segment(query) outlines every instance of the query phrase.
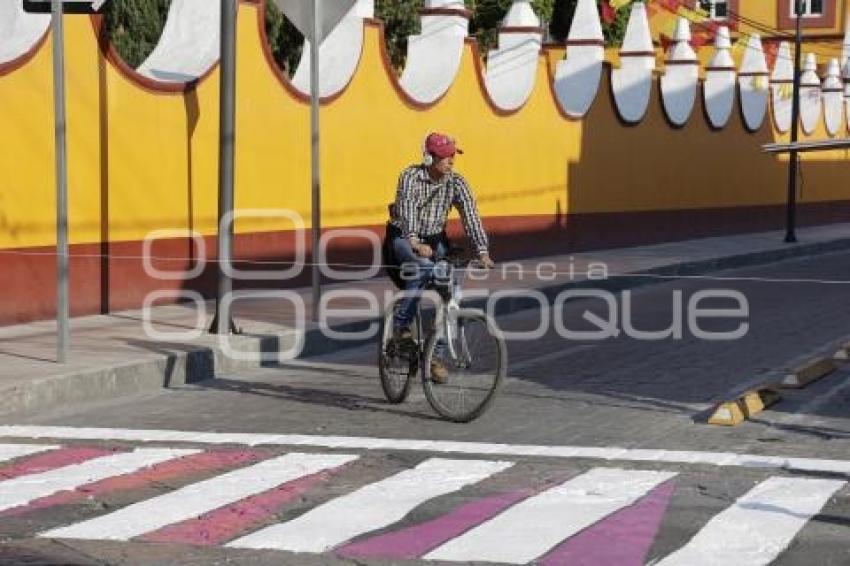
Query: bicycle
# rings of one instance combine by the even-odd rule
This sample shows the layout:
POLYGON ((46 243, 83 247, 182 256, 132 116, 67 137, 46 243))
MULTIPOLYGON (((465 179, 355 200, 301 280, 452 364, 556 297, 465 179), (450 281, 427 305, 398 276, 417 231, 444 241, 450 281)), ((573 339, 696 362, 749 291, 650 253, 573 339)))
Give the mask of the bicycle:
POLYGON ((436 258, 431 280, 425 290, 436 291, 439 298, 432 328, 426 333, 423 326, 421 299, 418 304, 411 330, 412 338, 407 344, 398 344, 393 338, 393 321, 400 297, 394 298, 387 307, 383 319, 378 356, 378 364, 382 388, 388 401, 395 404, 404 402, 409 394, 413 378, 420 372, 426 398, 433 409, 443 418, 460 423, 470 422, 481 415, 490 407, 503 380, 507 365, 507 351, 503 335, 491 318, 482 310, 461 308, 462 292, 462 278, 457 273, 466 273, 474 262, 464 258, 455 251, 436 258), (438 360, 448 370, 449 376, 443 381, 437 382, 431 375, 431 363, 438 360))

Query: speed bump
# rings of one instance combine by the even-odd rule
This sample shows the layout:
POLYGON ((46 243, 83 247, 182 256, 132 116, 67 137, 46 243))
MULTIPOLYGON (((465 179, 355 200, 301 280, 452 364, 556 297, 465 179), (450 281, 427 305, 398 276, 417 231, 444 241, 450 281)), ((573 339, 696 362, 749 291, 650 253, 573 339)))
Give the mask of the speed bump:
POLYGON ((781 396, 777 390, 769 387, 764 387, 758 389, 747 391, 739 397, 732 400, 719 403, 708 420, 709 424, 728 426, 737 425, 780 400, 781 396))
POLYGON ((791 371, 784 376, 780 384, 783 388, 801 388, 831 373, 836 369, 836 365, 831 358, 817 358, 806 363, 791 371))

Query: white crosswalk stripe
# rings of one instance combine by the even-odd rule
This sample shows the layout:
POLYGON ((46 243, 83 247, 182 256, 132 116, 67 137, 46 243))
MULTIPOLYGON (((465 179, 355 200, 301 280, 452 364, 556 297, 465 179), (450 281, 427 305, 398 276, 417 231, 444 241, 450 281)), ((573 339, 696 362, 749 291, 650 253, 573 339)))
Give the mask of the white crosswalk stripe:
MULTIPOLYGON (((689 484, 688 472, 638 470, 615 467, 594 467, 556 486, 526 495, 540 480, 523 480, 524 463, 513 463, 504 445, 494 445, 491 453, 456 459, 432 457, 409 469, 384 474, 384 478, 338 495, 283 523, 267 524, 280 509, 257 503, 261 518, 233 522, 231 512, 242 513, 249 498, 269 496, 283 506, 273 490, 281 485, 364 458, 384 469, 384 454, 366 452, 389 442, 389 449, 433 451, 432 441, 411 441, 400 448, 394 442, 376 438, 356 456, 349 438, 328 438, 326 443, 348 447, 347 453, 289 453, 260 461, 214 457, 204 460, 212 477, 183 486, 152 498, 127 500, 135 488, 157 481, 145 470, 151 466, 203 452, 192 448, 142 448, 114 453, 98 450, 72 458, 63 452, 63 445, 0 443, 0 463, 47 452, 46 456, 11 467, 10 479, 0 479, 0 512, 25 513, 59 504, 78 505, 77 499, 41 499, 88 484, 140 472, 133 480, 108 483, 94 496, 109 502, 113 489, 124 493, 117 499, 126 507, 72 524, 34 526, 33 531, 46 538, 127 541, 174 526, 160 541, 187 544, 223 544, 234 549, 261 549, 316 553, 336 550, 346 557, 369 556, 436 561, 523 564, 542 559, 555 563, 567 553, 601 552, 630 553, 629 560, 644 562, 657 532, 637 533, 618 548, 609 548, 599 533, 616 525, 630 531, 638 528, 616 513, 633 505, 675 476, 679 491, 689 484), (446 495, 421 511, 436 514, 412 525, 398 524, 418 507, 446 495), (457 492, 515 466, 511 473, 461 494, 457 492), (204 532, 226 525, 228 535, 204 542, 204 532), (501 507, 492 507, 506 495, 515 496, 501 507), (176 534, 183 528, 199 535, 176 534)), ((756 486, 748 480, 735 502, 712 517, 704 516, 704 525, 688 540, 682 536, 667 556, 652 555, 656 566, 708 566, 719 563, 740 566, 765 566, 775 561, 799 537, 810 541, 813 534, 802 530, 825 506, 847 501, 846 480, 769 474, 780 458, 766 456, 757 462, 768 462, 756 486)), ((164 431, 154 439, 160 442, 187 442, 182 432, 169 439, 164 431)), ((555 460, 548 459, 546 477, 563 474, 555 460)), ((468 448, 462 443, 443 443, 446 452, 468 448)), ((344 484, 358 482, 356 468, 352 468, 344 484)), ((322 484, 307 482, 305 489, 323 490, 322 484)), ((178 465, 168 473, 192 474, 178 465)), ((669 519, 661 524, 658 518, 654 528, 669 529, 669 519)), ((579 461, 567 458, 562 461, 572 469, 579 461)), ((671 455, 680 462, 692 453, 671 455)), ((674 489, 664 489, 665 504, 674 489)), ((621 516, 637 517, 638 508, 621 516)), ((202 444, 219 438, 202 438, 196 442, 202 444)), ((666 513, 682 512, 673 505, 666 513)), ((804 468, 806 460, 792 459, 804 468)))
POLYGON ((335 547, 357 536, 395 523, 417 506, 433 498, 459 490, 463 487, 480 481, 511 466, 511 462, 467 460, 430 459, 411 469, 364 487, 352 493, 336 498, 289 522, 271 526, 232 542, 226 546, 239 548, 276 549, 298 552, 322 552, 335 547))
POLYGON ((58 448, 57 446, 45 445, 4 444, 0 444, 0 462, 2 462, 16 458, 27 456, 58 448))
POLYGON ((597 468, 519 503, 491 520, 450 541, 426 555, 425 559, 451 561, 488 561, 519 564, 524 564, 544 554, 563 540, 590 526, 614 512, 631 504, 657 486, 676 475, 666 472, 597 468))
POLYGON ((731 506, 712 519, 683 547, 659 562, 656 566, 709 566, 717 564, 734 564, 738 566, 760 566, 770 564, 791 542, 812 516, 819 512, 833 494, 846 483, 838 480, 773 477, 760 483, 731 506))
POLYGON ((64 490, 71 490, 86 484, 112 477, 125 474, 175 458, 201 452, 194 449, 137 449, 131 452, 121 453, 96 458, 82 463, 66 466, 41 473, 26 475, 0 482, 0 511, 26 504, 38 498, 45 497, 64 490))
POLYGON ((270 489, 287 482, 331 468, 340 466, 357 458, 351 455, 290 453, 204 481, 187 486, 171 493, 140 502, 106 515, 69 526, 48 531, 39 536, 51 538, 88 539, 97 540, 126 540, 193 517, 270 489))

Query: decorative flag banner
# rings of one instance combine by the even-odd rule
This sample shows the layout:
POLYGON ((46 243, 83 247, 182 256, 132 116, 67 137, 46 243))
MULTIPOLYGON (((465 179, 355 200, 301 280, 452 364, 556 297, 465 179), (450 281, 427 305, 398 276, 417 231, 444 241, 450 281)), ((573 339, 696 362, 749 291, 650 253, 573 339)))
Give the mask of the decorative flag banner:
POLYGON ((609 5, 616 10, 618 10, 629 5, 634 0, 609 0, 609 5))
POLYGON ((691 23, 691 39, 690 43, 696 50, 713 41, 717 30, 720 24, 710 19, 710 15, 708 11, 700 7, 698 3, 690 6, 683 0, 652 0, 647 3, 647 10, 650 17, 650 28, 657 32, 657 36, 665 51, 673 42, 671 38, 675 36, 678 18, 683 17, 691 23))
POLYGON ((775 42, 765 42, 763 48, 768 67, 773 69, 778 53, 779 45, 775 42))
POLYGON ((731 51, 734 57, 738 57, 743 56, 744 50, 748 48, 749 38, 750 40, 750 35, 745 32, 742 32, 739 37, 737 41, 733 45, 731 51))
POLYGON ((698 7, 694 9, 689 8, 683 5, 676 10, 676 15, 687 19, 692 23, 700 24, 706 21, 709 15, 708 12, 703 9, 698 7))
POLYGON ((616 9, 608 2, 602 2, 600 6, 601 8, 601 15, 603 22, 607 24, 613 24, 616 20, 616 9))

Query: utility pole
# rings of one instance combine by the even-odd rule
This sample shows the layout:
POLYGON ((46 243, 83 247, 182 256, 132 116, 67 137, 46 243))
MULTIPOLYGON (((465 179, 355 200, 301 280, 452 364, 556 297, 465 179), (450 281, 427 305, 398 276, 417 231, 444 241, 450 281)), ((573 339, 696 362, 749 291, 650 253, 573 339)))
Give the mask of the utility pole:
MULTIPOLYGON (((796 31, 795 40, 795 59, 793 83, 791 129, 791 145, 798 141, 800 105, 800 95, 802 48, 801 21, 804 0, 795 0, 796 31)), ((796 214, 796 203, 798 168, 798 152, 795 148, 789 152, 789 165, 788 188, 786 211, 786 231, 785 242, 792 243, 797 241, 795 230, 796 214)))

